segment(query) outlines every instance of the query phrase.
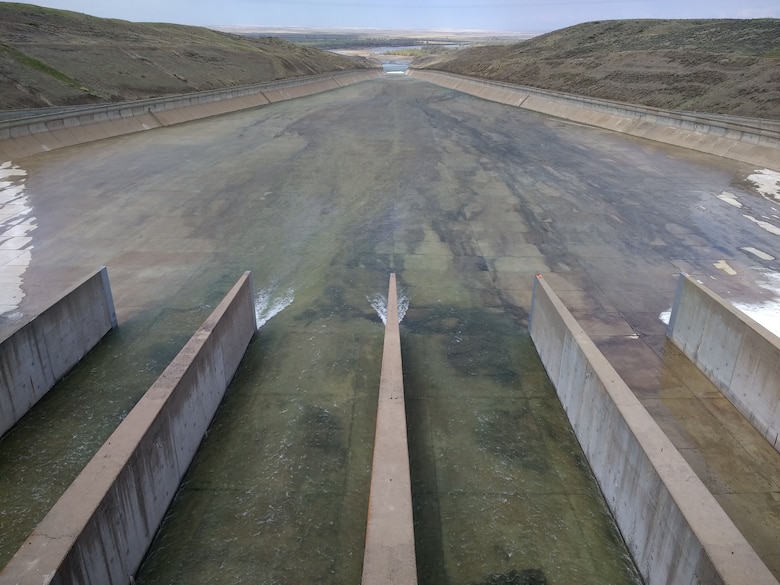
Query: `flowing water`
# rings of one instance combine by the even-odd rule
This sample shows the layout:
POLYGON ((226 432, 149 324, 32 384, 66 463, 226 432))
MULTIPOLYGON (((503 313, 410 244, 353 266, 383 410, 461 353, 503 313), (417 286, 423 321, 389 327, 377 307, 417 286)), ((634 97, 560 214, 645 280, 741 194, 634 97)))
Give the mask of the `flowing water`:
MULTIPOLYGON (((331 306, 309 311, 291 304, 260 329, 136 581, 142 583, 357 583, 360 577, 385 306, 381 293, 373 293, 364 307, 346 304, 341 292, 330 291, 331 306)), ((415 307, 413 298, 399 297, 399 306, 409 306, 401 326, 420 583, 637 583, 638 578, 527 334, 502 310, 449 306, 415 307)))
POLYGON ((437 100, 452 99, 433 87, 400 83, 369 84, 199 123, 27 158, 26 201, 39 219, 29 275, 55 269, 69 245, 73 256, 87 250, 108 265, 121 325, 0 444, 1 525, 4 563, 68 483, 245 269, 253 270, 259 328, 136 579, 138 584, 177 583, 358 583, 361 573, 388 274, 398 273, 401 332, 420 582, 433 584, 522 583, 639 583, 639 579, 525 329, 528 293, 534 272, 546 267, 512 190, 504 186, 477 140, 447 138, 437 100))

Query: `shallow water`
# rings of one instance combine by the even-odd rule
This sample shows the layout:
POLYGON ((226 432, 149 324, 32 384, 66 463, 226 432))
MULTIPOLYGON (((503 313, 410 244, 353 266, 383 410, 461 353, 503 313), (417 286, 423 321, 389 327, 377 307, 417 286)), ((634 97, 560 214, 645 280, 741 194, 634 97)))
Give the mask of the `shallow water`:
POLYGON ((585 459, 527 335, 500 310, 440 308, 409 311, 403 341, 420 583, 639 583, 620 536, 609 519, 585 459))
MULTIPOLYGON (((137 579, 137 583, 357 583, 360 577, 383 328, 377 315, 361 314, 348 305, 326 315, 294 310, 294 303, 264 326, 253 343, 137 579)), ((621 540, 606 511, 599 492, 527 334, 500 310, 468 309, 452 306, 414 307, 413 299, 401 326, 420 583, 480 583, 504 573, 511 583, 637 583, 638 579, 621 540), (539 577, 537 581, 512 581, 513 574, 539 577)))
MULTIPOLYGON (((36 219, 28 276, 108 264, 121 325, 0 446, 1 538, 6 559, 245 269, 253 270, 259 329, 136 581, 145 583, 351 583, 360 578, 383 333, 381 309, 389 272, 396 272, 408 306, 401 327, 420 582, 437 584, 518 583, 636 583, 636 574, 525 330, 532 275, 539 271, 580 276, 586 290, 594 281, 627 320, 641 313, 618 303, 636 302, 653 325, 668 301, 649 285, 671 281, 680 259, 702 272, 723 258, 743 276, 736 245, 771 250, 770 234, 743 217, 743 211, 716 197, 728 188, 754 217, 765 217, 769 201, 729 185, 736 171, 679 159, 631 141, 479 101, 404 78, 393 78, 248 112, 25 159, 25 198, 36 219), (621 292, 633 287, 653 296, 649 305, 621 292), (649 222, 647 193, 660 201, 649 222), (682 198, 673 193, 681 185, 697 186, 682 198)), ((578 308, 598 313, 594 300, 578 308)), ((739 289, 752 290, 746 276, 739 289)))

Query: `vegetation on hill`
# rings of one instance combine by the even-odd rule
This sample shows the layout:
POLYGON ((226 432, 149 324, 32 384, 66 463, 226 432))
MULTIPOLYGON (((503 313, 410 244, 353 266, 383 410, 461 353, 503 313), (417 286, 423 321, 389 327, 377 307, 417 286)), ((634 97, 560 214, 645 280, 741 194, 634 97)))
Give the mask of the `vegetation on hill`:
POLYGON ((452 52, 444 56, 416 60, 414 67, 429 68, 495 80, 662 108, 780 119, 780 19, 717 20, 626 20, 591 22, 559 30, 512 45, 475 47, 452 52))
POLYGON ((0 109, 11 109, 131 100, 241 85, 341 70, 376 66, 368 60, 348 57, 297 45, 279 38, 250 38, 199 27, 152 23, 144 24, 93 17, 80 13, 44 8, 33 5, 1 2, 0 7, 0 109))

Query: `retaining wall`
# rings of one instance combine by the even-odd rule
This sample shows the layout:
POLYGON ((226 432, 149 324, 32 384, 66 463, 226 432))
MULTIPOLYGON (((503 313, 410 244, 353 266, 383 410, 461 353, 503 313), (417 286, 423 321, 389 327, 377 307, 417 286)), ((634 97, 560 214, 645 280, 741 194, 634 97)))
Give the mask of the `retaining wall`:
POLYGON ((383 75, 380 69, 338 72, 289 80, 146 100, 85 108, 81 107, 69 113, 60 112, 41 116, 0 122, 0 156, 5 160, 12 160, 28 155, 83 143, 208 117, 304 96, 352 84, 383 75))
POLYGON ((254 306, 250 274, 246 272, 87 465, 0 574, 0 584, 114 585, 130 583, 199 444, 256 329, 254 306))
POLYGON ((771 121, 665 110, 610 101, 541 89, 484 80, 437 71, 413 69, 408 73, 416 78, 482 98, 593 126, 770 168, 780 171, 780 128, 771 121))
POLYGON ((777 584, 776 580, 680 454, 582 329, 541 276, 536 276, 529 327, 531 336, 614 517, 646 585, 743 584, 777 584))
POLYGON ((78 362, 111 329, 117 325, 116 316, 106 268, 103 268, 65 292, 62 297, 37 316, 12 333, 0 343, 0 435, 4 434, 78 362))
POLYGON ((681 349, 775 448, 780 450, 780 339, 751 318, 686 274, 681 274, 667 332, 667 336, 681 349))

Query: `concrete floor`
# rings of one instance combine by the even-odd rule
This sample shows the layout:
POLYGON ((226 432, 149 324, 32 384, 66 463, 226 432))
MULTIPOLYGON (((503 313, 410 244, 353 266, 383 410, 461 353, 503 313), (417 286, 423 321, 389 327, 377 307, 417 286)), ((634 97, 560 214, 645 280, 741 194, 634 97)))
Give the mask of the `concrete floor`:
POLYGON ((301 222, 318 218, 337 229, 369 232, 397 220, 401 213, 426 217, 413 253, 401 259, 390 243, 382 261, 398 273, 415 306, 437 303, 448 294, 430 284, 430 273, 463 284, 470 303, 507 311, 522 325, 529 309, 533 273, 542 273, 700 475, 776 576, 780 577, 780 458, 666 340, 659 314, 671 307, 678 273, 684 269, 729 300, 762 304, 776 298, 764 285, 767 272, 780 273, 780 263, 742 250, 749 246, 778 258, 780 236, 746 216, 778 225, 778 202, 757 192, 746 178, 757 170, 743 164, 627 138, 468 97, 404 77, 394 76, 322 95, 252 111, 29 157, 6 166, 6 194, 0 224, 0 311, 0 336, 43 307, 62 290, 102 264, 108 265, 119 322, 150 318, 167 307, 197 304, 198 283, 214 277, 216 262, 222 271, 277 269, 271 259, 285 254, 316 277, 344 250, 310 250, 286 215, 253 228, 245 216, 282 191, 301 222), (376 207, 376 224, 360 227, 338 224, 343 208, 376 207), (396 197, 395 209, 376 202, 396 197), (740 209, 726 201, 730 196, 742 203, 740 209))

